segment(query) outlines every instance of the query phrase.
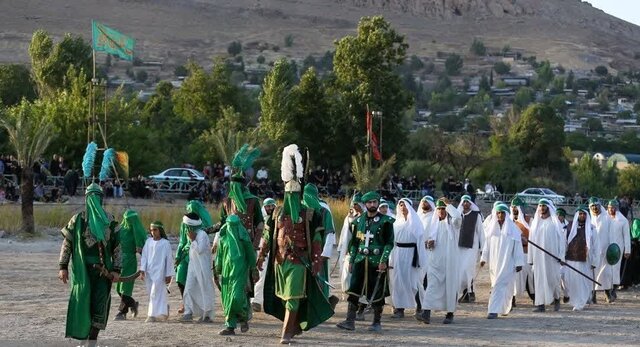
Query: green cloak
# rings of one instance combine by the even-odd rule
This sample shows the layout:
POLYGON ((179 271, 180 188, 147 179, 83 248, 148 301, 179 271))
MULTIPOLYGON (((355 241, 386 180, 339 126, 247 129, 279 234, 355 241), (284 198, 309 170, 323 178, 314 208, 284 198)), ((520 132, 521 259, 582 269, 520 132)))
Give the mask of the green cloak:
MULTIPOLYGON (((137 212, 133 210, 127 210, 124 214, 119 233, 122 258, 121 276, 129 276, 137 273, 137 264, 136 249, 142 249, 147 239, 147 234, 143 225, 137 212)), ((116 292, 121 295, 132 296, 133 289, 135 281, 129 282, 118 282, 116 285, 116 292)))
POLYGON ((247 231, 242 225, 237 215, 232 215, 227 218, 227 221, 220 231, 219 238, 219 244, 215 261, 215 270, 220 278, 220 285, 221 297, 226 327, 235 328, 238 321, 242 322, 246 322, 248 318, 249 302, 247 295, 247 290, 250 285, 250 270, 254 268, 256 263, 256 255, 251 240, 247 231))
MULTIPOLYGON (((179 243, 177 248, 175 261, 176 269, 176 282, 185 286, 186 282, 189 259, 189 253, 191 241, 189 239, 187 235, 189 230, 187 226, 181 222, 180 229, 179 243)), ((210 213, 206 209, 204 205, 199 200, 190 200, 186 206, 187 213, 196 213, 201 218, 202 222, 201 228, 205 230, 209 228, 213 225, 210 213)))

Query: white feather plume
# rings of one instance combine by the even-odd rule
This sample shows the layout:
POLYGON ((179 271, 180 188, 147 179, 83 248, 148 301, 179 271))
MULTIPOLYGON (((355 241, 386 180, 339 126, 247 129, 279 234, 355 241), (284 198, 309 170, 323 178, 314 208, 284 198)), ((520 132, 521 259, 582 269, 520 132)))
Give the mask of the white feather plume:
POLYGON ((303 174, 304 170, 302 162, 302 156, 300 153, 296 144, 292 144, 284 148, 282 155, 281 168, 281 177, 284 182, 288 182, 294 179, 299 181, 303 178, 303 174), (292 159, 293 156, 295 159, 295 168, 292 159))

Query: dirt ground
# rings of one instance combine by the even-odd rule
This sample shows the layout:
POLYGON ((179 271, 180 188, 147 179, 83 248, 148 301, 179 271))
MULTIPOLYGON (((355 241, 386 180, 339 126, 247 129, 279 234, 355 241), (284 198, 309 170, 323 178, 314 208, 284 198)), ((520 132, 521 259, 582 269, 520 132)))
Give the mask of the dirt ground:
MULTIPOLYGON (((453 325, 443 325, 444 312, 435 312, 432 316, 432 325, 425 325, 414 320, 411 311, 407 310, 406 318, 398 320, 390 319, 391 308, 387 306, 383 315, 383 332, 376 334, 366 331, 367 322, 358 322, 356 332, 345 332, 334 326, 345 317, 346 303, 341 301, 334 316, 327 322, 295 339, 297 345, 362 346, 424 345, 456 345, 473 346, 506 345, 557 346, 640 345, 638 332, 640 328, 640 289, 636 288, 619 293, 617 303, 593 305, 582 312, 572 312, 570 306, 563 304, 559 312, 533 313, 530 300, 520 297, 518 306, 509 316, 490 321, 485 318, 489 291, 487 269, 479 274, 477 281, 477 303, 459 304, 453 325)), ((78 345, 76 340, 64 340, 64 329, 69 288, 57 280, 57 263, 60 241, 59 236, 49 236, 38 241, 24 242, 6 238, 0 239, 0 313, 0 346, 23 346, 78 345)), ((110 346, 126 345, 135 346, 209 346, 213 345, 246 346, 274 345, 278 343, 281 323, 275 319, 262 313, 255 313, 249 332, 231 337, 221 337, 216 333, 223 327, 219 302, 216 303, 216 316, 213 324, 186 324, 178 322, 176 312, 180 297, 176 283, 171 284, 170 306, 172 312, 168 322, 156 323, 145 323, 148 298, 142 282, 138 281, 134 290, 134 296, 140 303, 140 316, 124 321, 110 321, 106 330, 99 337, 110 346)), ((116 294, 112 292, 111 318, 115 315, 119 301, 116 294)), ((600 295, 600 301, 604 303, 604 296, 600 295)))

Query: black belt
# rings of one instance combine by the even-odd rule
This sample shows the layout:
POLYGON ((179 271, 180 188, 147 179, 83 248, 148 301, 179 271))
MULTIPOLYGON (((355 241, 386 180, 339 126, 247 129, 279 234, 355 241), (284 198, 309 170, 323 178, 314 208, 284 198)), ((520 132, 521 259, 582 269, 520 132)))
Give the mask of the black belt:
POLYGON ((412 267, 418 267, 419 259, 417 244, 415 243, 403 243, 397 242, 395 243, 396 247, 405 248, 413 248, 414 250, 413 252, 412 267))

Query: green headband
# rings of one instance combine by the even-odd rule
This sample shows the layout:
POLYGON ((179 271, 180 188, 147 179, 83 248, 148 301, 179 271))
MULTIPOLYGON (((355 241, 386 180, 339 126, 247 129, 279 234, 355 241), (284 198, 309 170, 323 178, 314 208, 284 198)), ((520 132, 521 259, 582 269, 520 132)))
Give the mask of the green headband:
POLYGON ((380 200, 380 194, 375 191, 372 191, 368 192, 362 196, 362 202, 366 202, 365 203, 369 201, 375 200, 379 202, 380 200))

